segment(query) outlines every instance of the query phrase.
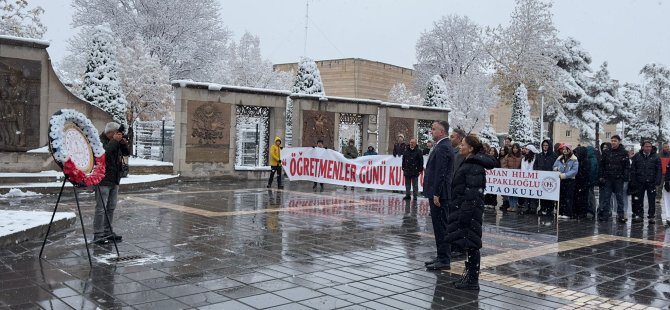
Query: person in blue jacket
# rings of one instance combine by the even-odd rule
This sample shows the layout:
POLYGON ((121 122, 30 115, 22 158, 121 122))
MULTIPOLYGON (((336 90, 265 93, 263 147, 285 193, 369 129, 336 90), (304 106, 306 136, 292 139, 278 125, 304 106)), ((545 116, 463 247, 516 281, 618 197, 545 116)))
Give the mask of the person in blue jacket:
POLYGON ((573 211, 573 203, 575 184, 575 178, 578 172, 579 164, 577 157, 573 154, 571 145, 563 144, 559 147, 559 151, 562 155, 558 157, 553 166, 554 171, 560 172, 560 189, 559 212, 559 218, 575 218, 575 215, 573 211))

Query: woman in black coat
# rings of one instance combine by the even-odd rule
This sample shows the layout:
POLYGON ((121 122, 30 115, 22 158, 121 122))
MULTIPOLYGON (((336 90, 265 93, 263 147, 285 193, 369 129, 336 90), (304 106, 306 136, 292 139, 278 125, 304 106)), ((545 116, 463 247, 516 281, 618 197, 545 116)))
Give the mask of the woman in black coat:
POLYGON ((465 159, 458 168, 452 181, 452 198, 451 207, 447 228, 447 241, 454 246, 464 249, 467 254, 466 269, 461 279, 453 284, 457 289, 479 290, 478 280, 481 256, 479 250, 482 246, 482 229, 484 201, 484 191, 486 184, 486 170, 495 168, 495 160, 491 157, 482 153, 482 145, 479 139, 474 135, 469 135, 463 139, 459 152, 465 159))

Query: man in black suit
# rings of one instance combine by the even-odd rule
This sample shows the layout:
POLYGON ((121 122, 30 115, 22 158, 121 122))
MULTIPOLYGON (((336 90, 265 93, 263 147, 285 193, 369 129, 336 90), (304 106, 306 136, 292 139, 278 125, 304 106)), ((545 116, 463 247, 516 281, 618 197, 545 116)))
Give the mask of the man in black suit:
POLYGON ((446 232, 446 226, 449 209, 449 202, 451 199, 451 183, 453 176, 454 150, 447 135, 449 127, 448 121, 435 121, 432 125, 431 129, 433 138, 436 142, 429 155, 425 170, 423 192, 424 196, 429 199, 430 210, 437 250, 437 257, 433 260, 425 263, 428 270, 450 269, 450 255, 451 247, 449 243, 445 242, 446 232))

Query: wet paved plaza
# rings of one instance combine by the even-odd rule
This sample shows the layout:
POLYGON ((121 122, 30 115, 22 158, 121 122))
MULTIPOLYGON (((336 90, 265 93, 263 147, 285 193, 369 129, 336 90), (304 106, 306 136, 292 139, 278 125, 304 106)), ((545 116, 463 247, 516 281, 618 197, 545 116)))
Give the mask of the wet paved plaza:
MULTIPOLYGON (((670 303, 670 234, 659 219, 657 224, 573 221, 487 210, 485 214, 484 243, 479 291, 455 290, 451 284, 463 271, 463 260, 452 263, 452 271, 427 272, 422 263, 432 258, 435 251, 427 199, 416 202, 402 201, 402 195, 385 191, 343 191, 341 187, 326 185, 325 192, 313 192, 309 182, 294 182, 282 190, 264 188, 264 182, 228 182, 181 183, 164 188, 134 193, 121 193, 113 228, 125 238, 118 246, 122 257, 141 256, 134 260, 114 262, 114 245, 91 245, 94 266, 89 266, 80 226, 51 236, 43 260, 37 259, 42 240, 31 241, 0 249, 0 309, 232 309, 585 309, 624 309, 667 308, 670 303)), ((56 196, 0 202, 1 209, 52 210, 56 196)), ((81 196, 87 232, 92 237, 93 195, 81 196)), ((67 191, 59 211, 76 211, 72 193, 67 191)))

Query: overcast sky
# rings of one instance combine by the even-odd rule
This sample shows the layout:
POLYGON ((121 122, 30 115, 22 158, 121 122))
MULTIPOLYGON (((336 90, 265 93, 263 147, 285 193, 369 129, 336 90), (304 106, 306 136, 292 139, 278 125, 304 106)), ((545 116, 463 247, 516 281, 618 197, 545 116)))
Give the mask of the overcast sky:
MULTIPOLYGON (((309 0, 309 23, 306 54, 316 60, 343 58, 362 58, 411 68, 415 61, 415 43, 422 32, 432 27, 432 23, 442 16, 450 14, 466 15, 482 26, 506 25, 514 6, 514 0, 309 0)), ((554 22, 561 38, 571 36, 576 38, 591 55, 593 59, 592 69, 597 70, 603 61, 608 61, 612 78, 624 81, 639 82, 639 69, 646 63, 657 62, 670 66, 670 0, 557 0, 553 5, 554 22)), ((275 63, 297 62, 298 58, 303 55, 305 26, 305 0, 218 0, 221 4, 221 16, 226 27, 233 32, 237 40, 246 30, 260 37, 263 56, 275 63)), ((45 10, 43 21, 49 29, 44 39, 52 41, 49 50, 52 59, 58 61, 66 54, 66 41, 75 31, 70 25, 73 11, 68 0, 28 0, 31 5, 41 5, 45 10)))

